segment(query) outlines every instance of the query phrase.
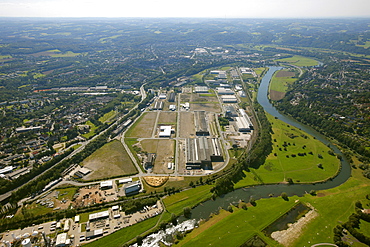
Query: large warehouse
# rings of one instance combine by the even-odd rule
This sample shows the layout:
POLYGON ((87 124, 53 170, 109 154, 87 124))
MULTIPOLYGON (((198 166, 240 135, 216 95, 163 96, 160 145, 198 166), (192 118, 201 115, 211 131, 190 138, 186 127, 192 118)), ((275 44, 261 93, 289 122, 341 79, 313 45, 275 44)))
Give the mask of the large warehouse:
POLYGON ((219 142, 217 138, 211 138, 202 137, 198 138, 190 138, 186 139, 186 169, 212 169, 212 162, 223 161, 223 157, 221 147, 219 142))
POLYGON ((196 135, 200 136, 204 136, 209 135, 208 125, 207 123, 205 111, 194 111, 194 121, 196 129, 196 135))
POLYGON ((239 109, 239 113, 240 117, 239 120, 236 118, 237 123, 237 128, 242 127, 247 129, 245 130, 238 130, 242 132, 244 131, 248 131, 253 130, 253 124, 250 119, 248 115, 246 113, 244 109, 239 109), (238 123, 238 121, 239 122, 239 126, 238 123))

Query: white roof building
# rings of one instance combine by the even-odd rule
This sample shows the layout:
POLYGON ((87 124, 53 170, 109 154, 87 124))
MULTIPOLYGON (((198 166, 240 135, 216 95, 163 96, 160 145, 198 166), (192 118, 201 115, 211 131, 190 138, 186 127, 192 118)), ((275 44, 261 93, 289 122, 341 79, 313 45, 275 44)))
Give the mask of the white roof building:
POLYGON ((171 126, 160 126, 159 138, 160 137, 170 137, 171 135, 171 126))
POLYGON ((101 211, 103 212, 94 213, 89 215, 89 221, 93 221, 99 219, 108 218, 109 216, 109 211, 101 211))
POLYGON ((219 95, 231 95, 235 93, 229 88, 224 88, 220 87, 216 89, 218 90, 217 91, 219 95))
POLYGON ((112 188, 113 186, 113 181, 111 180, 107 181, 103 181, 100 183, 100 187, 101 189, 105 189, 112 188))
POLYGON ((132 178, 129 178, 125 179, 119 180, 119 184, 129 183, 132 182, 132 178))
POLYGON ((223 103, 237 103, 237 99, 235 95, 222 95, 221 98, 223 103))
POLYGON ((59 247, 60 246, 65 246, 66 244, 67 237, 67 233, 60 233, 62 234, 58 234, 57 237, 55 246, 59 247))

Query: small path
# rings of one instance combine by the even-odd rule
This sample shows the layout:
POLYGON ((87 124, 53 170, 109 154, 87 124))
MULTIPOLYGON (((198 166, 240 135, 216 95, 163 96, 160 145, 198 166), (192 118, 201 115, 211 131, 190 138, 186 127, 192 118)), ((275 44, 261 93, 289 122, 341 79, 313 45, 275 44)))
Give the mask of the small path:
POLYGON ((337 245, 330 243, 321 243, 317 244, 311 245, 311 247, 322 246, 334 246, 339 247, 337 245))

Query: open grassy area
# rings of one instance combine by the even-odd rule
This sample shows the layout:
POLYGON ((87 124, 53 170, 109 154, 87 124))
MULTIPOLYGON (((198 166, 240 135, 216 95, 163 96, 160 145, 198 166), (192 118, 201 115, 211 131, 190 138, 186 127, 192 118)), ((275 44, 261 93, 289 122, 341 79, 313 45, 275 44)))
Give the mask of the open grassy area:
POLYGON ((125 243, 135 238, 141 234, 142 233, 154 227, 159 219, 159 215, 155 217, 151 218, 141 222, 128 227, 126 227, 113 233, 95 241, 85 245, 83 246, 90 247, 99 247, 103 246, 116 247, 120 247, 125 243), (106 244, 109 243, 109 245, 106 244))
POLYGON ((117 114, 117 112, 113 110, 105 114, 101 117, 99 119, 100 122, 104 123, 109 121, 113 119, 117 114))
POLYGON ((260 67, 262 68, 255 68, 253 69, 258 76, 262 76, 260 75, 267 69, 264 67, 260 67))
POLYGON ((298 79, 294 77, 294 72, 290 73, 288 72, 291 70, 287 69, 285 69, 280 71, 279 71, 274 74, 270 83, 270 90, 274 90, 280 92, 286 92, 288 88, 288 85, 291 84, 297 80, 298 79), (288 76, 284 76, 285 74, 288 76))
POLYGON ((261 233, 263 229, 277 219, 286 212, 290 210, 296 203, 294 200, 285 201, 280 198, 271 198, 257 201, 257 207, 250 207, 246 210, 235 208, 233 213, 223 211, 218 215, 213 216, 212 220, 214 224, 211 225, 206 223, 202 224, 180 242, 177 246, 229 246, 240 246, 258 232, 261 238, 271 246, 279 246, 276 242, 268 238, 261 233))
POLYGON ((149 113, 144 113, 130 128, 126 133, 126 137, 150 138, 152 135, 153 127, 154 127, 157 115, 157 112, 147 112, 149 113))
MULTIPOLYGON (((239 246, 251 237, 256 234, 260 237, 270 246, 282 246, 270 238, 265 236, 261 231, 279 217, 290 209, 299 201, 313 206, 317 212, 319 216, 308 222, 304 227, 302 232, 293 241, 290 246, 309 246, 319 243, 333 243, 333 228, 337 225, 346 222, 348 218, 355 210, 355 201, 361 201, 363 205, 369 204, 370 202, 366 197, 369 193, 370 180, 362 176, 360 169, 354 169, 350 179, 342 185, 325 191, 318 191, 317 196, 307 194, 301 197, 295 196, 289 198, 289 201, 284 201, 281 197, 258 200, 256 207, 249 207, 245 210, 234 208, 234 212, 230 213, 222 210, 218 215, 214 215, 210 220, 201 224, 175 246, 239 246)), ((368 222, 361 221, 359 231, 369 235, 368 222)), ((361 244, 359 246, 365 246, 361 244)))
MULTIPOLYGON (((277 183, 285 181, 290 177, 295 183, 299 182, 303 182, 307 183, 325 180, 335 175, 339 168, 340 163, 337 157, 329 154, 330 149, 325 145, 304 132, 277 119, 267 114, 269 121, 271 122, 274 134, 272 134, 273 146, 273 151, 267 158, 264 165, 256 169, 250 168, 251 172, 247 174, 246 179, 258 181, 265 183, 277 183), (318 164, 322 164, 322 168, 318 168, 318 164)), ((240 188, 240 184, 246 186, 246 182, 242 180, 235 185, 240 188)))
POLYGON ((63 198, 66 199, 72 200, 74 195, 77 193, 78 189, 77 187, 72 187, 68 188, 64 188, 58 189, 56 190, 59 191, 58 200, 62 200, 63 198))
POLYGON ((90 131, 88 133, 81 135, 84 137, 87 139, 88 139, 93 136, 95 135, 95 131, 97 128, 98 127, 94 125, 91 121, 87 121, 85 124, 85 125, 89 125, 90 127, 90 131))
POLYGON ((275 60, 275 61, 289 63, 295 65, 299 67, 309 66, 313 66, 318 65, 318 62, 316 60, 309 58, 301 56, 295 55, 292 57, 280 59, 275 60))
POLYGON ((79 55, 81 55, 81 53, 75 53, 71 51, 68 51, 64 53, 60 53, 50 54, 51 57, 75 57, 79 55))
POLYGON ((211 194, 210 190, 212 186, 210 185, 203 185, 205 186, 200 186, 195 188, 183 191, 179 193, 174 194, 163 199, 163 201, 165 205, 168 212, 178 215, 182 214, 184 206, 185 207, 193 207, 203 201, 211 197, 212 194, 211 194))
POLYGON ((128 155, 121 142, 115 140, 106 144, 102 147, 93 153, 93 154, 83 161, 83 165, 88 168, 94 171, 88 175, 84 178, 88 180, 97 179, 101 179, 108 178, 114 176, 133 174, 137 172, 137 171, 131 160, 128 155))

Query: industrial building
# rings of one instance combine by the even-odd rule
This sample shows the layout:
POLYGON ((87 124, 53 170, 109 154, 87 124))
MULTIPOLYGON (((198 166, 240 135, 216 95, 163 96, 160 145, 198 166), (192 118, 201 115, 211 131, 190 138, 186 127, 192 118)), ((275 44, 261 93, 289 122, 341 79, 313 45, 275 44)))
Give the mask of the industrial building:
POLYGON ((60 233, 62 234, 58 234, 56 239, 55 246, 58 247, 66 246, 67 238, 67 233, 60 233))
POLYGON ((236 121, 237 129, 241 128, 240 132, 243 132, 253 130, 253 124, 250 119, 248 115, 246 113, 244 109, 239 109, 239 113, 240 117, 235 119, 237 120, 236 121))
POLYGON ((120 180, 119 181, 118 183, 121 184, 131 183, 132 182, 132 178, 128 178, 120 180))
POLYGON ((176 105, 170 105, 169 108, 169 110, 174 111, 176 110, 176 105))
POLYGON ((166 94, 161 94, 157 97, 160 99, 166 99, 167 98, 166 94))
POLYGON ((233 90, 232 90, 229 88, 218 87, 217 90, 217 91, 219 95, 232 95, 234 94, 233 90))
POLYGON ((154 103, 153 110, 162 110, 164 105, 165 104, 161 101, 157 101, 154 103))
POLYGON ((97 212, 99 213, 94 213, 89 215, 89 221, 91 222, 97 220, 109 218, 109 211, 107 210, 108 211, 97 212))
POLYGON ((156 154, 154 153, 148 153, 147 158, 144 164, 144 168, 147 169, 148 169, 154 166, 154 162, 156 157, 156 154))
POLYGON ((133 183, 128 185, 123 189, 125 189, 125 193, 126 195, 129 194, 135 193, 139 192, 141 188, 141 184, 140 181, 137 181, 133 183))
POLYGON ((105 190, 105 189, 109 189, 113 188, 113 181, 111 180, 107 181, 100 182, 100 189, 105 190))
POLYGON ((212 169, 212 162, 223 161, 223 157, 221 147, 219 142, 217 138, 211 138, 202 137, 198 138, 190 138, 186 139, 186 169, 212 169))
POLYGON ((172 91, 169 95, 168 100, 168 102, 175 102, 175 98, 176 94, 173 92, 172 91))
POLYGON ((209 135, 208 125, 207 123, 205 111, 194 111, 194 121, 196 129, 196 135, 200 136, 204 136, 209 135))
POLYGON ((197 93, 208 93, 208 87, 204 86, 198 86, 194 88, 194 92, 197 93))
POLYGON ((160 126, 159 128, 159 132, 160 131, 158 136, 161 138, 170 138, 171 136, 172 129, 171 126, 160 126))
POLYGON ((87 240, 98 237, 103 235, 104 230, 102 229, 97 229, 93 231, 90 231, 86 232, 86 238, 87 240))
POLYGON ((225 117, 228 118, 234 117, 238 117, 238 114, 234 106, 230 105, 225 105, 224 107, 225 113, 225 117))
POLYGON ((221 98, 222 102, 225 103, 236 103, 238 102, 236 96, 234 95, 222 95, 221 98))

